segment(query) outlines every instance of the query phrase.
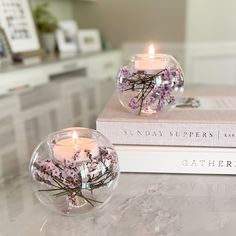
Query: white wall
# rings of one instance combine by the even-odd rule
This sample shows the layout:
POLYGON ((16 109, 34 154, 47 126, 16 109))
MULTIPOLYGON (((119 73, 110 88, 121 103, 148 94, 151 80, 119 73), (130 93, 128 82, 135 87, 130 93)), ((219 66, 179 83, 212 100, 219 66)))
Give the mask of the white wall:
POLYGON ((125 42, 142 42, 153 41, 169 43, 183 43, 184 39, 185 21, 185 12, 186 0, 98 0, 94 2, 86 2, 75 0, 75 17, 80 28, 96 28, 100 30, 105 39, 115 47, 120 47, 125 42))
POLYGON ((185 71, 187 76, 187 80, 191 82, 202 83, 231 84, 236 84, 236 13, 235 15, 236 4, 236 0, 187 0, 185 40, 185 71))
POLYGON ((187 0, 186 21, 186 29, 185 34, 186 42, 217 42, 232 41, 236 41, 236 16, 235 12, 236 8, 236 1, 234 0, 187 0))

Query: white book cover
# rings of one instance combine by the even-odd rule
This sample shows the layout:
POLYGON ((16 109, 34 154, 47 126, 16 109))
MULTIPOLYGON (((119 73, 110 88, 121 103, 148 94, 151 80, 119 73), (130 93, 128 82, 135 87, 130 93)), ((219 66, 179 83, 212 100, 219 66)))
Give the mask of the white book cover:
POLYGON ((119 157, 120 168, 121 172, 131 172, 154 173, 171 173, 194 174, 225 174, 232 175, 236 174, 236 148, 214 148, 182 147, 144 146, 122 145, 114 145, 119 157))

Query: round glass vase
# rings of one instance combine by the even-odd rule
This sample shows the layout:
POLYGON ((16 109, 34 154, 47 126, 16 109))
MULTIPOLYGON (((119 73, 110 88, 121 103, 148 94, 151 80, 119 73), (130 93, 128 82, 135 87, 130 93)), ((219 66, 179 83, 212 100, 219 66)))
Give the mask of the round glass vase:
POLYGON ((99 132, 91 129, 83 128, 69 128, 51 134, 42 141, 33 153, 30 165, 30 172, 32 179, 33 189, 37 197, 44 205, 52 210, 65 215, 74 215, 91 211, 104 205, 110 199, 118 181, 119 175, 119 167, 117 154, 110 142, 99 132))
POLYGON ((184 86, 184 76, 182 68, 175 58, 170 55, 164 54, 156 54, 151 57, 146 56, 146 54, 140 54, 131 59, 128 65, 121 66, 117 76, 117 86, 116 86, 120 102, 127 110, 138 115, 143 114, 154 114, 165 110, 169 110, 175 106, 177 97, 183 94, 184 86))

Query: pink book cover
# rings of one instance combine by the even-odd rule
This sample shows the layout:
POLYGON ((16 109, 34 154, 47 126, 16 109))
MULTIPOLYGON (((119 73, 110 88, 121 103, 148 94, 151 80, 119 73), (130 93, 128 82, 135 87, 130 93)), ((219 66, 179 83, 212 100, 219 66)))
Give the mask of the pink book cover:
POLYGON ((113 144, 118 144, 123 145, 127 144, 132 145, 158 145, 181 146, 197 146, 220 147, 236 147, 236 86, 214 85, 196 85, 186 87, 178 106, 170 111, 164 112, 149 116, 145 115, 138 116, 129 112, 120 104, 116 93, 112 96, 97 120, 97 130, 104 134, 113 144), (193 107, 189 104, 185 105, 184 101, 193 101, 199 103, 199 107, 193 107))
POLYGON ((200 103, 199 107, 180 106, 175 108, 170 111, 159 113, 155 115, 147 116, 143 115, 139 116, 133 114, 127 111, 120 103, 116 93, 112 96, 97 120, 97 130, 104 134, 113 144, 132 145, 158 145, 181 146, 198 146, 221 147, 236 147, 236 86, 212 85, 191 85, 186 88, 183 94, 183 98, 192 98, 200 103))

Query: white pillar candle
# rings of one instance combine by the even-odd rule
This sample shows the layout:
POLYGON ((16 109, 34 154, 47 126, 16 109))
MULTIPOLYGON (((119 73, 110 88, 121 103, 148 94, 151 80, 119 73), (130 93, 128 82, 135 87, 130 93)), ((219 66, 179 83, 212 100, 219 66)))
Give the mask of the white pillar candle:
POLYGON ((167 58, 165 54, 155 54, 155 49, 153 45, 150 45, 149 47, 148 54, 137 54, 135 57, 135 69, 139 70, 139 71, 158 70, 162 70, 166 68, 169 59, 167 58))
POLYGON ((73 132, 72 136, 71 138, 67 138, 59 141, 53 146, 53 150, 54 158, 62 162, 65 160, 69 160, 73 161, 73 158, 76 152, 80 151, 78 161, 84 161, 88 160, 86 150, 89 150, 92 155, 96 155, 98 151, 97 145, 96 145, 95 141, 89 138, 79 137, 78 136, 76 132, 73 132))

